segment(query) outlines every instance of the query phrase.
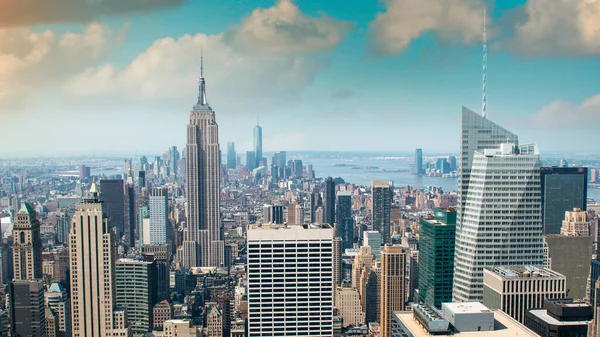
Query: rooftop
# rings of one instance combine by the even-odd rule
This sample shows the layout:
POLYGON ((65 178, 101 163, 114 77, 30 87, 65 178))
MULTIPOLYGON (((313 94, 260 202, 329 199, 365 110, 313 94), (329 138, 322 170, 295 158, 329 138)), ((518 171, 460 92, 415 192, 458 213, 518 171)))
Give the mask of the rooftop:
POLYGON ((488 313, 492 311, 480 302, 466 302, 464 303, 444 303, 442 304, 454 313, 467 314, 488 313))
POLYGON ((564 278, 564 275, 561 274, 550 269, 533 266, 497 266, 493 267, 485 267, 485 270, 506 279, 519 278, 533 277, 558 278, 564 278))
POLYGON ((551 325, 562 326, 587 325, 590 321, 561 321, 550 315, 546 309, 534 309, 529 311, 529 313, 537 317, 551 325))

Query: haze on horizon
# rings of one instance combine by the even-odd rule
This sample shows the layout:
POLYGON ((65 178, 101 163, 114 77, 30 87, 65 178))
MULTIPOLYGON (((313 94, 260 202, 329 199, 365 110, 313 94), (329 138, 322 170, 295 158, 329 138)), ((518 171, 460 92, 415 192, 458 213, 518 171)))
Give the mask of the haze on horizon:
POLYGON ((251 149, 252 128, 260 116, 265 151, 298 150, 409 152, 418 147, 433 153, 458 153, 461 106, 481 111, 483 9, 487 9, 489 44, 488 79, 488 117, 519 135, 522 142, 538 142, 541 152, 598 153, 600 114, 600 79, 594 69, 600 69, 600 0, 432 0, 425 2, 391 0, 383 3, 275 1, 217 2, 175 0, 139 1, 102 1, 70 0, 73 5, 59 11, 43 0, 8 0, 0 4, 0 118, 2 143, 0 157, 23 157, 134 153, 143 154, 163 153, 169 145, 183 146, 187 119, 197 96, 200 54, 203 49, 208 100, 217 113, 222 151, 226 151, 226 142, 234 141, 239 153, 251 149))

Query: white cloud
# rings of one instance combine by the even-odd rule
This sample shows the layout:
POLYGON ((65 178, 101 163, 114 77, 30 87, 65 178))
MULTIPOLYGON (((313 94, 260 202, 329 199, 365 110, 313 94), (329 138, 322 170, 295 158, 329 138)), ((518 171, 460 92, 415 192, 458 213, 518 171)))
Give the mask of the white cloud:
POLYGON ((23 99, 23 95, 31 94, 35 90, 41 89, 60 81, 77 72, 83 67, 105 54, 116 40, 108 27, 102 24, 94 23, 89 25, 80 33, 69 32, 62 35, 58 35, 48 30, 41 33, 36 33, 23 28, 0 29, 0 98, 3 98, 2 106, 23 99))
POLYGON ((225 35, 233 44, 245 50, 260 53, 297 54, 311 53, 329 50, 339 44, 347 31, 353 26, 349 23, 335 20, 325 15, 318 17, 311 17, 301 13, 298 7, 289 0, 279 0, 275 6, 268 8, 254 10, 251 15, 243 19, 240 25, 234 27, 225 35))
POLYGON ((600 0, 528 0, 525 6, 527 20, 522 24, 516 25, 515 36, 510 45, 515 49, 522 52, 536 55, 545 54, 578 55, 595 55, 600 54, 600 0))
POLYGON ((440 39, 450 42, 460 42, 468 44, 481 40, 483 23, 483 14, 484 6, 481 0, 426 0, 421 1, 411 0, 386 0, 386 11, 378 14, 370 26, 372 43, 376 50, 385 54, 396 54, 401 52, 415 39, 428 32, 434 32, 440 39))
POLYGON ((600 93, 587 99, 579 105, 576 105, 571 102, 563 100, 558 100, 551 103, 541 109, 534 115, 533 119, 535 123, 543 127, 549 128, 566 129, 579 129, 596 128, 600 123, 600 93))

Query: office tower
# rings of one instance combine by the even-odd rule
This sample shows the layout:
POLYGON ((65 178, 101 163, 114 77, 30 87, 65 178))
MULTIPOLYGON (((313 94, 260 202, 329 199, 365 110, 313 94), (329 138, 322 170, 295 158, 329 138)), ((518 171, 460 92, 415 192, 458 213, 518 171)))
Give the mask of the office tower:
POLYGON ((518 321, 524 323, 525 314, 529 309, 542 308, 544 298, 564 298, 567 290, 565 276, 549 269, 532 266, 507 266, 505 267, 484 267, 484 274, 483 304, 491 309, 500 309, 518 321))
POLYGON ((64 210, 58 210, 56 213, 56 238, 57 242, 67 245, 68 241, 69 228, 70 218, 69 214, 64 210))
POLYGON ((247 151, 246 154, 246 164, 245 166, 251 171, 255 169, 256 167, 256 156, 254 151, 247 151))
POLYGON ((346 285, 341 287, 336 287, 335 306, 339 311, 339 315, 342 317, 343 327, 354 326, 359 326, 365 323, 365 314, 362 307, 358 289, 346 285))
POLYGON ((318 190, 314 190, 310 195, 310 222, 312 223, 317 222, 316 219, 316 211, 319 206, 321 206, 322 201, 318 190))
POLYGON ((419 175, 423 174, 424 170, 423 169, 423 157, 422 148, 421 150, 420 148, 415 150, 415 172, 413 172, 417 175, 419 175))
POLYGON ((457 160, 455 156, 450 156, 449 155, 448 160, 450 171, 456 171, 457 169, 457 160))
POLYGON ((157 303, 153 308, 153 330, 162 331, 163 327, 165 321, 172 319, 173 310, 172 306, 169 302, 165 299, 157 303))
POLYGON ((254 128, 254 136, 253 140, 254 144, 253 150, 254 148, 255 160, 255 166, 253 167, 260 167, 260 163, 263 158, 263 154, 262 150, 263 146, 262 141, 262 127, 257 123, 257 124, 254 128))
POLYGON ((138 193, 141 194, 146 187, 146 172, 144 171, 139 171, 138 174, 138 193))
POLYGON ((37 219, 36 213, 31 205, 27 203, 23 203, 20 210, 16 213, 13 230, 13 254, 14 280, 36 280, 42 278, 42 243, 40 233, 40 223, 37 219))
POLYGON ((374 258, 370 246, 361 246, 358 253, 355 257, 354 261, 352 265, 352 286, 355 288, 360 289, 360 280, 364 270, 366 269, 368 270, 373 267, 374 262, 374 258))
POLYGON ((146 261, 122 258, 117 261, 116 266, 116 290, 115 294, 117 307, 126 308, 128 320, 133 334, 145 334, 152 329, 153 322, 152 319, 153 306, 157 300, 156 276, 156 265, 154 261, 146 261))
POLYGON ((374 230, 381 233, 383 244, 391 244, 391 218, 390 220, 391 209, 392 193, 390 185, 384 182, 378 181, 372 181, 372 195, 371 216, 374 230))
POLYGON ((566 276, 566 287, 569 291, 568 296, 575 299, 585 299, 587 296, 586 292, 590 270, 590 261, 592 254, 592 250, 593 238, 589 236, 569 236, 554 234, 544 235, 544 253, 545 267, 566 276))
POLYGON ((137 226, 138 230, 137 234, 138 240, 138 245, 141 246, 145 244, 149 244, 149 207, 144 200, 138 207, 137 222, 137 226), (145 222, 144 224, 145 219, 147 223, 146 225, 147 229, 144 231, 145 222), (146 243, 145 241, 146 236, 146 243))
POLYGON ((380 232, 376 231, 364 231, 363 234, 363 246, 370 246, 373 254, 376 260, 379 260, 380 258, 381 253, 382 249, 382 237, 380 232))
POLYGON ((379 284, 377 274, 375 270, 370 270, 367 279, 365 287, 365 294, 367 294, 364 299, 365 304, 364 308, 365 312, 365 317, 366 323, 379 322, 378 314, 380 299, 379 284))
POLYGON ((170 169, 171 173, 171 175, 176 176, 178 171, 178 165, 180 158, 180 154, 176 146, 171 146, 169 154, 170 155, 169 162, 170 169))
POLYGON ((406 292, 404 280, 406 256, 403 247, 399 246, 385 246, 381 254, 381 276, 380 299, 380 332, 382 337, 391 337, 392 313, 395 311, 403 311, 405 308, 405 300, 406 292))
POLYGON ((150 191, 149 198, 149 224, 150 228, 149 239, 149 244, 155 245, 160 244, 167 244, 168 212, 168 192, 166 188, 154 188, 150 191))
POLYGON ((332 284, 333 228, 328 224, 318 225, 289 226, 269 225, 250 225, 247 235, 248 259, 248 337, 273 336, 274 331, 287 336, 333 336, 333 288, 332 284), (285 326, 280 322, 285 321, 285 326))
POLYGON ((16 280, 8 284, 8 296, 10 300, 10 326, 11 336, 46 337, 46 324, 44 301, 44 285, 42 281, 38 280, 16 280))
POLYGON ((46 306, 45 308, 44 306, 45 316, 45 323, 46 337, 57 337, 59 336, 58 325, 59 325, 57 316, 51 309, 46 306))
POLYGON ((342 239, 338 237, 334 237, 333 242, 333 282, 334 288, 338 286, 342 283, 342 263, 343 247, 343 243, 342 239))
POLYGON ((583 302, 575 302, 571 299, 544 299, 544 309, 533 309, 528 311, 525 315, 524 325, 542 337, 565 336, 592 336, 588 334, 588 325, 593 319, 594 314, 590 304, 583 302))
POLYGON ((223 261, 224 247, 220 230, 220 150, 218 136, 218 126, 214 110, 207 104, 204 75, 201 70, 198 101, 190 113, 190 121, 187 127, 186 166, 187 228, 183 254, 183 265, 187 268, 199 266, 220 266, 223 261))
POLYGON ((543 234, 560 234, 562 223, 564 219, 565 212, 577 208, 586 211, 587 201, 587 187, 588 169, 585 167, 543 167, 540 172, 542 204, 543 230, 543 234))
POLYGON ((70 284, 72 329, 73 337, 102 336, 112 337, 127 336, 130 332, 126 318, 126 313, 117 309, 115 299, 115 272, 116 248, 114 236, 107 218, 103 215, 104 203, 99 200, 98 192, 95 182, 93 182, 88 196, 76 208, 69 237, 69 244, 71 272, 71 280, 70 284))
POLYGON ((207 302, 205 305, 205 311, 206 315, 205 319, 206 323, 206 327, 204 336, 209 337, 219 337, 223 336, 223 316, 221 312, 218 307, 217 303, 213 302, 207 302))
POLYGON ((343 238, 343 249, 353 248, 354 238, 354 223, 352 213, 352 196, 351 192, 337 192, 337 202, 335 212, 335 220, 336 236, 343 238))
POLYGON ((156 276, 156 282, 157 293, 156 298, 159 299, 168 298, 170 294, 170 280, 171 246, 170 244, 164 244, 160 245, 143 245, 140 250, 143 257, 144 257, 144 261, 150 261, 154 260, 156 264, 157 275, 156 276))
POLYGON ((483 152, 475 151, 469 173, 469 188, 474 188, 460 202, 464 204, 462 220, 459 207, 456 236, 454 281, 453 286, 453 300, 458 302, 471 301, 481 301, 483 294, 483 267, 494 265, 541 265, 543 261, 543 253, 539 167, 540 161, 536 145, 523 145, 519 151, 513 144, 504 143, 499 149, 487 149, 483 152))
POLYGON ((591 169, 590 172, 589 182, 597 182, 598 180, 598 170, 596 169, 591 169))
POLYGON ((578 208, 575 208, 571 211, 566 211, 564 220, 562 221, 561 234, 568 236, 590 236, 589 223, 587 220, 587 212, 582 210, 578 208))
POLYGON ((336 200, 335 189, 335 183, 331 177, 326 177, 325 184, 323 194, 323 222, 333 225, 335 222, 335 204, 336 200))
POLYGON ((292 175, 297 178, 302 178, 303 176, 303 164, 302 160, 296 159, 292 161, 291 169, 292 167, 292 175))
POLYGON ((447 160, 447 158, 437 158, 436 161, 436 169, 437 169, 442 173, 448 173, 450 169, 450 166, 447 160))
POLYGON ((227 147, 228 151, 227 152, 227 168, 230 169, 235 169, 237 164, 237 155, 235 149, 235 143, 233 142, 228 142, 227 147))
POLYGON ((85 165, 80 165, 79 170, 79 179, 82 181, 89 181, 91 174, 91 168, 85 165))
POLYGON ((421 218, 420 223, 419 258, 419 281, 418 285, 419 293, 419 303, 426 303, 441 310, 441 304, 447 302, 452 302, 452 290, 454 270, 455 246, 456 216, 456 212, 451 209, 436 209, 434 212, 434 220, 429 220, 421 218))
POLYGON ((134 187, 132 183, 129 183, 125 185, 125 221, 125 241, 129 247, 135 247, 135 240, 136 216, 136 199, 134 187))
POLYGON ((69 299, 66 291, 60 283, 54 281, 45 293, 45 305, 56 315, 58 332, 62 336, 71 336, 71 322, 70 299, 69 299))
POLYGON ((124 225, 125 217, 124 185, 122 179, 112 179, 108 180, 100 180, 100 197, 103 202, 103 208, 108 218, 110 226, 117 236, 116 237, 117 241, 124 235, 125 231, 124 225))
POLYGON ((284 222, 283 210, 283 206, 279 205, 264 205, 263 208, 263 223, 268 224, 270 223, 275 224, 283 224, 284 222))
POLYGON ((418 287, 419 275, 419 252, 420 251, 405 247, 406 264, 405 277, 405 288, 407 292, 406 295, 406 302, 413 302, 417 300, 415 297, 415 293, 418 287))

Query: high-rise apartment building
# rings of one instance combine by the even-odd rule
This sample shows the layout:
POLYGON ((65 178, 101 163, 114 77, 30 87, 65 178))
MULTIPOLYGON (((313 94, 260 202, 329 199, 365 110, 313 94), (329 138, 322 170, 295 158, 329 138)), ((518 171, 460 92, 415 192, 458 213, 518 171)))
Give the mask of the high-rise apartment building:
POLYGON ((544 234, 560 234, 562 223, 566 211, 570 211, 574 208, 579 208, 585 211, 587 202, 587 189, 588 169, 585 167, 542 167, 540 176, 541 182, 542 209, 543 221, 543 230, 544 234))
POLYGON ((590 236, 589 222, 587 220, 587 212, 582 210, 578 208, 575 208, 571 211, 566 211, 564 220, 562 221, 561 234, 568 236, 590 236))
POLYGON ((263 158, 263 154, 262 150, 263 146, 262 141, 262 128, 257 122, 257 124, 254 128, 254 135, 253 139, 254 143, 255 165, 255 167, 260 167, 260 163, 263 158))
POLYGON ((420 148, 415 150, 415 169, 414 173, 417 175, 420 175, 424 173, 423 166, 423 157, 422 148, 421 150, 420 148))
POLYGON ((494 143, 497 137, 503 136, 505 140, 513 135, 478 114, 468 112, 463 114, 463 159, 460 173, 464 177, 459 179, 459 204, 456 234, 455 265, 453 288, 453 301, 460 302, 481 301, 483 294, 483 267, 497 265, 541 265, 543 261, 540 182, 540 161, 537 145, 525 145, 518 148, 516 136, 513 143, 502 143, 496 149, 494 143), (484 137, 479 136, 490 133, 484 137))
POLYGON ((406 255, 403 246, 385 246, 381 254, 381 276, 380 299, 380 336, 385 337, 391 337, 392 319, 392 313, 396 311, 401 311, 405 310, 406 294, 405 281, 406 255))
POLYGON ((72 299, 71 304, 72 331, 73 337, 101 336, 112 337, 128 336, 130 332, 128 325, 126 312, 117 309, 115 298, 115 272, 116 248, 114 236, 110 223, 104 215, 103 202, 99 200, 98 191, 94 181, 90 190, 90 195, 77 205, 69 236, 69 246, 71 271, 70 294, 72 299))
POLYGON ((218 135, 218 126, 215 113, 208 103, 206 96, 205 79, 201 70, 198 100, 190 113, 190 119, 187 129, 186 160, 186 189, 187 211, 187 226, 183 246, 183 265, 187 268, 199 266, 220 266, 223 261, 224 248, 220 228, 220 149, 218 135))
POLYGON ((100 181, 100 197, 103 202, 103 207, 110 223, 110 226, 117 236, 116 239, 118 240, 125 234, 125 212, 124 189, 124 183, 122 179, 106 179, 100 181))
POLYGON ((373 229, 381 233, 383 244, 391 244, 391 213, 392 191, 390 184, 380 181, 372 181, 372 197, 371 216, 373 225, 373 229))
POLYGON ((545 268, 540 268, 533 266, 508 266, 506 267, 486 267, 484 270, 484 287, 483 304, 491 309, 500 309, 518 321, 524 324, 525 314, 530 309, 543 308, 544 298, 564 298, 566 294, 566 279, 564 275, 545 268))
POLYGON ((335 183, 331 177, 326 177, 325 181, 323 193, 323 222, 329 224, 333 226, 335 222, 335 204, 336 200, 335 187, 335 183))
POLYGON ((299 226, 261 225, 250 225, 247 235, 248 263, 248 337, 283 335, 281 336, 333 336, 333 293, 332 266, 334 232, 330 225, 311 224, 299 226))
POLYGON ((351 192, 337 192, 337 199, 335 217, 336 236, 342 238, 343 242, 343 249, 353 248, 354 238, 354 223, 352 213, 352 196, 351 192))
POLYGON ((43 274, 42 269, 42 244, 40 232, 40 223, 36 216, 36 212, 30 204, 24 202, 15 217, 13 228, 13 252, 14 280, 36 280, 41 279, 43 274))
POLYGON ((168 220, 168 192, 166 188, 154 188, 150 190, 149 197, 149 217, 150 227, 149 240, 151 245, 166 244, 167 242, 167 230, 169 221, 168 220))
POLYGON ((153 322, 152 314, 154 305, 157 300, 157 271, 155 262, 124 258, 117 260, 116 267, 116 290, 115 294, 117 307, 126 308, 129 325, 133 334, 146 334, 152 330, 153 322))
POLYGON ((237 155, 235 149, 235 143, 230 141, 227 145, 227 150, 228 148, 227 155, 227 168, 230 169, 235 169, 237 165, 237 155))
POLYGON ((441 304, 447 302, 452 302, 452 290, 454 271, 455 245, 456 219, 456 212, 452 209, 435 209, 433 220, 421 219, 420 224, 419 257, 419 280, 418 284, 419 294, 419 302, 431 305, 441 309, 441 304))

